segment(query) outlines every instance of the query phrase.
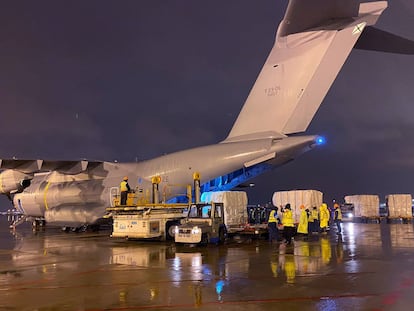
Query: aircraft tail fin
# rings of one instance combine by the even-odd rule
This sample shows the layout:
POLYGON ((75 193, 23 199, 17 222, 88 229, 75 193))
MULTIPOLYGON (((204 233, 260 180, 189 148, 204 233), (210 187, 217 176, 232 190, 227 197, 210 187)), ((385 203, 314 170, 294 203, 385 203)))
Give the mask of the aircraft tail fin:
POLYGON ((269 137, 275 138, 305 131, 312 119, 345 61, 365 27, 369 25, 374 25, 381 14, 387 7, 387 1, 370 2, 359 4, 358 0, 290 0, 285 16, 278 28, 275 43, 230 133, 224 142, 257 139, 269 137))

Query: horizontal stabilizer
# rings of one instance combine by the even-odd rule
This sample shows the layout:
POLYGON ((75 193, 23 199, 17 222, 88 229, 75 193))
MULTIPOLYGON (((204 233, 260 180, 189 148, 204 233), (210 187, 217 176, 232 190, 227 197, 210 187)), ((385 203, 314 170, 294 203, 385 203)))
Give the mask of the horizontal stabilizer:
POLYGON ((359 8, 360 0, 354 0, 290 0, 284 19, 280 26, 278 36, 285 36, 301 32, 327 24, 333 20, 338 19, 345 19, 359 16, 359 8))
POLYGON ((245 163, 244 166, 246 167, 250 167, 257 164, 270 160, 276 157, 276 154, 277 153, 273 152, 272 153, 262 156, 258 158, 245 163))
POLYGON ((407 39, 385 31, 378 29, 374 27, 366 27, 355 46, 356 49, 377 51, 382 52, 402 54, 413 55, 414 53, 414 41, 407 39))

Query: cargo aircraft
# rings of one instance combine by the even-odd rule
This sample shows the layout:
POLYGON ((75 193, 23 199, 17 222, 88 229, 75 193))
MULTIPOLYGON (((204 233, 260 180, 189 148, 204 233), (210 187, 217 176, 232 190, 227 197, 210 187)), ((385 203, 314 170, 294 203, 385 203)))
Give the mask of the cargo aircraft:
POLYGON ((291 161, 303 153, 323 143, 323 138, 316 135, 296 135, 306 130, 342 66, 365 28, 374 25, 387 6, 387 1, 361 3, 357 0, 290 0, 283 19, 278 26, 274 45, 228 136, 221 142, 161 156, 153 159, 135 163, 116 163, 101 161, 64 161, 5 159, 0 160, 0 193, 8 196, 16 209, 30 219, 45 222, 49 225, 65 226, 74 228, 97 223, 106 214, 106 207, 113 205, 113 199, 117 194, 119 182, 128 175, 131 188, 144 200, 152 193, 154 177, 157 182, 161 200, 167 202, 181 202, 186 193, 186 185, 193 183, 194 174, 200 173, 201 191, 229 190, 267 171, 291 161))

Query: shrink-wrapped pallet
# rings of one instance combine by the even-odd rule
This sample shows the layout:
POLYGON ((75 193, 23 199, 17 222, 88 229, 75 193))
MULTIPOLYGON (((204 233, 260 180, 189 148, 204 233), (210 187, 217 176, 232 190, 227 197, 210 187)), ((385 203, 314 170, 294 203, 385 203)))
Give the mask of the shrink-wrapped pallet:
POLYGON ((363 195, 355 195, 345 196, 345 203, 349 203, 354 205, 354 217, 379 217, 379 195, 363 195))
POLYGON ((224 221, 226 226, 230 226, 239 225, 247 223, 248 219, 247 214, 247 210, 248 200, 246 192, 240 191, 217 191, 215 192, 204 192, 201 197, 201 201, 206 203, 210 202, 223 203, 224 207, 224 221))
POLYGON ((302 204, 311 211, 314 206, 319 208, 323 201, 323 193, 319 191, 315 190, 291 190, 289 191, 280 191, 274 192, 272 199, 273 206, 281 207, 282 205, 283 209, 288 202, 291 206, 295 224, 298 223, 300 218, 300 207, 302 204))
POLYGON ((391 218, 410 218, 413 216, 412 213, 412 198, 411 194, 391 194, 386 196, 386 204, 388 211, 388 216, 391 218))

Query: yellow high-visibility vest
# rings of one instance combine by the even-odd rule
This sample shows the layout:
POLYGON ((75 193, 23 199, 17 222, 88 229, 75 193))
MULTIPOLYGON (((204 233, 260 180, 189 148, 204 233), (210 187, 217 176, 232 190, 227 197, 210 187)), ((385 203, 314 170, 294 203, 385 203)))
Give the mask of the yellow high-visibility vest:
POLYGON ((319 214, 317 210, 315 209, 314 208, 311 212, 310 218, 309 221, 311 221, 318 220, 319 216, 319 214))
POLYGON ((127 184, 127 182, 126 181, 122 181, 120 184, 120 191, 123 192, 128 191, 127 184))
POLYGON ((275 216, 276 212, 275 210, 272 210, 269 215, 268 223, 275 222, 277 222, 277 220, 275 216))
POLYGON ((338 208, 335 210, 335 214, 337 211, 338 215, 336 219, 338 220, 342 220, 342 213, 340 208, 338 208))
POLYGON ((282 222, 285 227, 294 227, 294 224, 292 211, 286 209, 283 214, 283 217, 282 222))

